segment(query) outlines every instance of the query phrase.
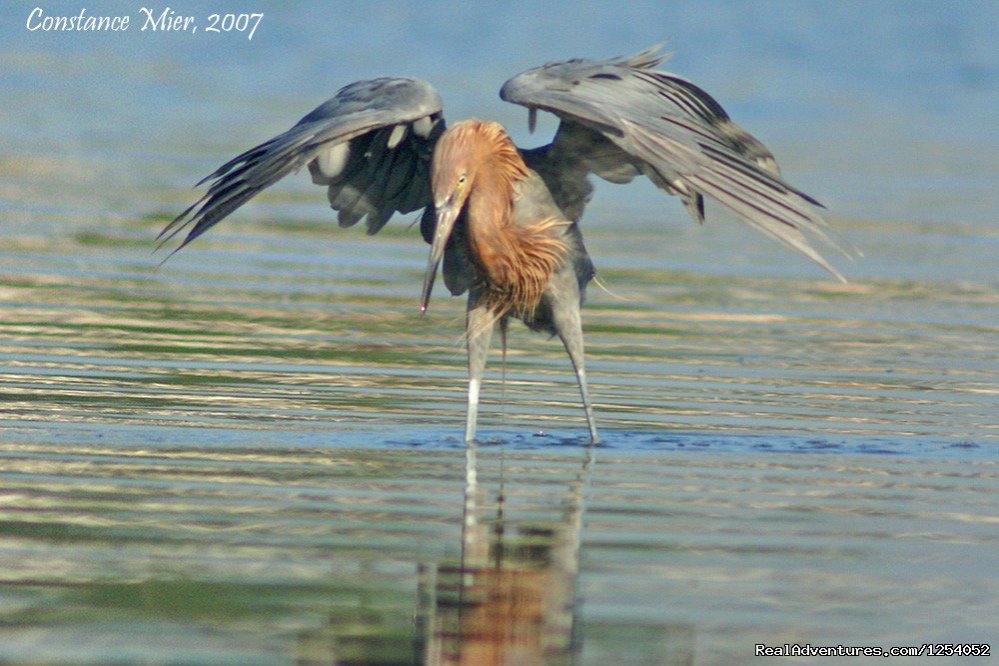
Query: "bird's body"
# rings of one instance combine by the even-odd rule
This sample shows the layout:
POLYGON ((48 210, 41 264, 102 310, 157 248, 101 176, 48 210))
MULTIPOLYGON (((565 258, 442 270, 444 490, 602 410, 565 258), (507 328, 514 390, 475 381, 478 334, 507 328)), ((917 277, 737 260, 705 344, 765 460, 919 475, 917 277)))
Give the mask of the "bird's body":
POLYGON ((528 107, 532 130, 537 109, 554 112, 562 122, 551 145, 521 152, 499 124, 468 119, 445 130, 439 95, 426 82, 389 77, 351 84, 282 134, 234 158, 204 180, 214 180, 205 195, 172 222, 161 235, 168 239, 188 225, 193 225, 178 250, 275 181, 307 164, 315 183, 326 186, 342 227, 367 219, 368 233, 376 233, 394 213, 424 209, 420 231, 431 246, 420 308, 426 309, 438 267, 442 261, 444 282, 453 295, 468 293, 466 332, 470 365, 466 440, 475 436, 479 388, 494 327, 505 333, 509 317, 520 319, 531 329, 560 337, 575 368, 592 441, 598 441, 584 370, 580 307, 594 272, 578 224, 592 191, 588 175, 623 184, 642 174, 667 193, 679 196, 696 222, 704 220, 704 196, 715 200, 750 224, 843 278, 811 245, 811 238, 845 251, 828 237, 816 201, 784 181, 769 150, 731 120, 718 103, 700 88, 676 76, 653 70, 664 59, 653 48, 630 57, 601 61, 571 60, 528 70, 503 84, 501 98, 528 107))
POLYGON ((505 332, 508 317, 517 317, 533 330, 560 336, 575 368, 592 440, 598 440, 585 378, 582 334, 579 313, 586 286, 595 273, 578 228, 556 204, 544 180, 528 166, 501 125, 469 119, 446 130, 439 140, 432 161, 431 178, 436 216, 421 307, 426 309, 438 264, 446 253, 452 255, 445 264, 446 283, 468 285, 469 293, 466 329, 469 358, 470 390, 465 439, 473 439, 476 427, 478 394, 493 329, 498 325, 505 332))

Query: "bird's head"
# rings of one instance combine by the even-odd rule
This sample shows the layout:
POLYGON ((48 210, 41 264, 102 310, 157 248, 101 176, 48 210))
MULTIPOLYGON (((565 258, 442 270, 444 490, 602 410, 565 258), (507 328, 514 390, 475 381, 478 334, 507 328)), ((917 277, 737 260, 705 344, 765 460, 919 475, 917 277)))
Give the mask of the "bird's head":
POLYGON ((474 120, 467 120, 449 127, 440 137, 435 147, 431 165, 431 187, 435 208, 439 216, 441 211, 449 209, 460 211, 467 200, 479 168, 488 160, 489 152, 488 141, 492 124, 474 120))
POLYGON ((495 123, 489 123, 476 120, 467 120, 450 127, 442 134, 436 144, 431 165, 431 188, 435 210, 436 222, 422 293, 421 310, 426 310, 435 277, 449 237, 475 186, 476 180, 482 170, 495 166, 495 158, 500 142, 510 143, 510 150, 516 151, 502 127, 495 123))

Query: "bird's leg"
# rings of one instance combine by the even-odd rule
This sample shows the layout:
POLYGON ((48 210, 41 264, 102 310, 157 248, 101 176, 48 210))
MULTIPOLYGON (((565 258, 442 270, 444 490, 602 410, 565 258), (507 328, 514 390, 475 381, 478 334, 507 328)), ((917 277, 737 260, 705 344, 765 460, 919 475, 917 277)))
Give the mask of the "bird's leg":
POLYGON ((469 378, 465 442, 471 442, 474 438, 476 429, 480 388, 488 354, 492 333, 495 323, 493 314, 484 306, 473 306, 471 303, 466 315, 466 330, 469 378))
POLYGON ((507 337, 509 317, 505 316, 499 319, 498 324, 501 342, 501 388, 502 386, 501 401, 502 407, 505 412, 506 405, 506 379, 507 341, 507 337))
POLYGON ((586 419, 592 441, 595 445, 600 441, 597 432, 585 374, 584 359, 584 347, 579 308, 575 301, 568 305, 553 307, 553 318, 556 330, 569 356, 576 374, 586 419))

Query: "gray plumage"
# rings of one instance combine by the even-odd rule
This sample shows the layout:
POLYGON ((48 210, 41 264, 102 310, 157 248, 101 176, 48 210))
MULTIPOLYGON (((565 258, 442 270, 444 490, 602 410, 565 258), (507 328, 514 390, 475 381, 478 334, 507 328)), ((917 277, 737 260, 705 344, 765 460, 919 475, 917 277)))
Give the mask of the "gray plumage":
POLYGON ((376 233, 395 212, 408 213, 431 204, 428 169, 433 145, 443 128, 442 103, 438 93, 426 82, 403 78, 381 78, 350 84, 300 120, 293 128, 235 157, 197 184, 213 181, 204 195, 175 219, 160 233, 161 244, 186 228, 191 228, 175 253, 244 204, 248 200, 283 177, 308 165, 314 182, 328 187, 330 206, 339 212, 339 226, 351 226, 367 216, 368 233, 376 233))
MULTIPOLYGON (((502 100, 554 113, 563 120, 554 142, 535 158, 535 168, 553 182, 553 193, 572 189, 556 182, 577 171, 566 165, 575 164, 612 182, 626 182, 641 172, 667 193, 680 196, 695 221, 703 222, 703 196, 711 197, 756 228, 809 258, 843 281, 843 276, 810 244, 812 238, 849 255, 849 251, 828 236, 826 223, 817 210, 818 202, 782 179, 774 157, 763 144, 733 122, 721 106, 702 89, 675 75, 653 70, 664 58, 655 47, 632 56, 601 61, 577 60, 553 63, 527 71, 507 81, 499 92, 502 100)), ((579 199, 563 201, 563 208, 575 210, 580 204, 579 199)))

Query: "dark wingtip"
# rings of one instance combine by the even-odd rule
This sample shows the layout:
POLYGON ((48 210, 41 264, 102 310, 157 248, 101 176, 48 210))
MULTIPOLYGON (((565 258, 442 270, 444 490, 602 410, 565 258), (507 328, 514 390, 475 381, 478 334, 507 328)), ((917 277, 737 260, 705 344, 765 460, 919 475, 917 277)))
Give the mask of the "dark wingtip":
MULTIPOLYGON (((157 264, 156 268, 159 269, 172 257, 181 249, 183 248, 186 243, 187 242, 183 243, 173 250, 157 264)), ((159 243, 152 253, 158 252, 162 247, 164 243, 159 243)))
MULTIPOLYGON (((185 229, 190 224, 197 219, 198 215, 190 217, 191 213, 204 199, 194 203, 162 229, 156 237, 157 243, 151 254, 155 254, 164 248, 164 246, 185 229)), ((200 221, 187 235, 178 246, 171 251, 156 267, 160 267, 175 254, 185 247, 202 233, 204 229, 199 230, 200 221)))

